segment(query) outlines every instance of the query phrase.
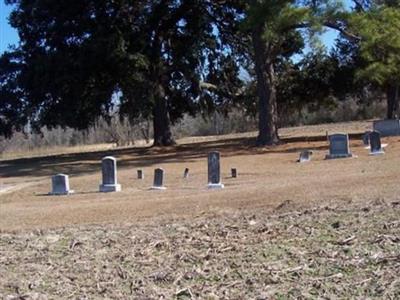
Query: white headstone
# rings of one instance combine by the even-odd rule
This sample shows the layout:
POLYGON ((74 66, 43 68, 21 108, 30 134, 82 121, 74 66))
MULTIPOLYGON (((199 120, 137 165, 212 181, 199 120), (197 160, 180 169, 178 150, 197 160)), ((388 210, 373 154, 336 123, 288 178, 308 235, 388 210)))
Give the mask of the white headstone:
POLYGON ((108 156, 109 157, 104 157, 102 160, 102 183, 99 188, 100 192, 117 192, 121 191, 121 185, 117 183, 117 165, 116 160, 114 157, 108 156))
POLYGON ((309 150, 305 150, 301 152, 300 155, 298 162, 302 163, 311 161, 311 156, 313 153, 313 152, 309 150))
POLYGON ((74 193, 74 191, 72 190, 70 190, 69 179, 68 175, 62 174, 58 174, 53 176, 52 177, 52 192, 49 194, 56 195, 66 195, 74 193))

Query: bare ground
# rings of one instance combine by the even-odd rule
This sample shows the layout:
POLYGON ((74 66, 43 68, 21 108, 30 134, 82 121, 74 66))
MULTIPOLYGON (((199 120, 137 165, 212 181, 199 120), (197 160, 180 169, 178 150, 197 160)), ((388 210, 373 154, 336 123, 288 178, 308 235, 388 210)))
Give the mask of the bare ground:
POLYGON ((351 140, 352 150, 359 158, 326 161, 327 144, 324 138, 325 131, 349 131, 356 135, 368 128, 368 123, 351 123, 328 127, 304 127, 283 131, 286 143, 276 147, 261 149, 252 147, 253 138, 247 134, 216 138, 187 139, 167 151, 154 148, 137 148, 6 161, 0 162, 0 175, 4 185, 13 189, 0 194, 0 299, 96 299, 100 298, 129 299, 353 299, 398 299, 400 295, 400 251, 399 187, 400 137, 384 139, 389 145, 384 156, 371 157, 358 139, 351 140), (100 178, 100 158, 111 154, 119 159, 119 179, 123 186, 122 193, 102 194, 97 193, 100 178), (206 189, 206 155, 209 150, 221 150, 224 190, 210 191, 206 189), (71 187, 78 192, 70 197, 46 196, 50 189, 50 176, 60 172, 71 174, 71 187), (161 165, 166 171, 166 192, 150 191, 152 170, 161 165), (301 149, 314 149, 313 162, 299 165, 295 162, 301 149), (144 181, 135 180, 136 168, 144 169, 146 176, 144 181), (236 167, 240 175, 237 179, 229 178, 230 167, 236 167), (186 181, 182 178, 184 167, 190 167, 190 178, 186 181))

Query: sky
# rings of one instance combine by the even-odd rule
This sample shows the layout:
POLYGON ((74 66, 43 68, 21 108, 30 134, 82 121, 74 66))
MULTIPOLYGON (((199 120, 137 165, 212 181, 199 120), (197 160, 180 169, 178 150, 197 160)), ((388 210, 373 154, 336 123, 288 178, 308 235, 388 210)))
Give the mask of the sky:
POLYGON ((0 0, 0 54, 1 54, 6 50, 7 50, 9 44, 16 44, 19 40, 17 32, 8 24, 8 17, 11 11, 11 7, 5 5, 3 0, 0 0))
MULTIPOLYGON (((19 39, 16 31, 9 25, 8 20, 9 15, 12 9, 12 7, 4 4, 4 0, 0 0, 0 55, 7 50, 9 46, 13 44, 17 44, 19 39)), ((335 38, 337 37, 337 33, 332 30, 328 30, 322 37, 321 39, 327 48, 330 49, 334 44, 335 38)), ((351 0, 345 0, 346 6, 350 6, 351 0)))

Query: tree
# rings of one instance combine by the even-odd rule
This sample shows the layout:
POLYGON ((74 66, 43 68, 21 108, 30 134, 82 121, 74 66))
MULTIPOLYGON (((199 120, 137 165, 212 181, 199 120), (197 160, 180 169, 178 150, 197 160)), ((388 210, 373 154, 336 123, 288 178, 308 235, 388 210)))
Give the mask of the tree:
POLYGON ((367 79, 377 84, 386 90, 387 98, 387 118, 391 119, 400 117, 400 109, 399 105, 400 95, 400 37, 399 33, 400 27, 400 6, 398 1, 387 1, 393 5, 375 5, 370 10, 360 12, 352 17, 351 23, 352 29, 361 37, 360 46, 360 54, 367 64, 358 70, 357 75, 358 79, 367 79))
POLYGON ((346 30, 346 19, 348 15, 338 1, 294 1, 286 0, 280 1, 252 0, 247 7, 246 26, 251 35, 253 48, 254 66, 256 74, 257 86, 257 92, 259 100, 259 134, 257 140, 257 144, 262 145, 272 145, 279 142, 277 123, 278 123, 277 98, 277 90, 276 65, 280 57, 285 54, 287 50, 287 46, 293 38, 297 39, 301 39, 301 31, 306 29, 312 34, 316 32, 320 32, 324 26, 337 30, 350 38, 357 38, 346 30))
MULTIPOLYGON (((122 116, 127 115, 133 120, 138 117, 152 118, 154 126, 154 145, 165 146, 174 144, 169 126, 187 112, 193 114, 198 111, 205 98, 214 100, 220 93, 220 87, 213 93, 204 93, 204 79, 222 78, 224 72, 238 73, 238 69, 226 67, 235 63, 223 44, 224 33, 218 31, 221 21, 234 19, 234 11, 216 6, 213 1, 201 0, 171 0, 165 1, 143 0, 109 0, 101 1, 87 0, 70 3, 52 0, 39 0, 34 2, 26 0, 7 0, 16 7, 10 18, 12 25, 18 30, 21 41, 18 50, 21 55, 19 63, 21 70, 18 76, 18 88, 25 93, 25 108, 33 125, 37 127, 62 125, 81 129, 93 124, 99 116, 109 117, 117 108, 122 116)), ((227 88, 232 82, 221 84, 227 88)))
POLYGON ((7 52, 0 57, 0 133, 9 138, 15 129, 20 129, 27 121, 26 115, 24 111, 24 94, 23 90, 19 89, 19 80, 21 72, 21 66, 19 63, 19 53, 17 52, 13 53, 7 52))

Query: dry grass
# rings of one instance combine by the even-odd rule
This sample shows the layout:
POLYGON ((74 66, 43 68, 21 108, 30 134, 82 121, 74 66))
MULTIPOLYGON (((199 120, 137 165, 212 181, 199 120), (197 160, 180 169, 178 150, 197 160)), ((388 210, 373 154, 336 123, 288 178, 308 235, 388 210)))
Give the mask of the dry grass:
POLYGON ((400 137, 385 138, 387 154, 372 158, 359 140, 351 140, 351 148, 358 158, 326 161, 327 144, 324 138, 309 142, 296 138, 303 134, 324 136, 325 130, 358 133, 367 128, 368 123, 359 123, 327 128, 319 127, 289 129, 282 133, 289 142, 276 147, 260 149, 252 147, 252 135, 187 140, 170 149, 144 148, 131 148, 108 151, 6 161, 0 164, 0 177, 4 185, 14 189, 0 195, 0 299, 97 299, 101 298, 126 299, 399 299, 400 283, 398 276, 400 269, 400 224, 399 219, 400 137), (105 154, 118 157, 119 178, 124 190, 120 193, 102 194, 97 192, 100 179, 100 160, 105 154), (211 150, 221 150, 224 190, 210 191, 206 189, 206 155, 211 150), (71 187, 78 192, 70 197, 46 196, 50 189, 50 176, 60 171, 71 175, 71 187), (166 192, 150 191, 153 169, 159 165, 166 169, 166 192), (312 163, 297 164, 298 153, 303 149, 314 149, 312 163), (145 170, 145 181, 135 179, 137 167, 145 170), (230 167, 238 168, 238 179, 229 178, 230 167), (191 169, 188 181, 182 178, 185 167, 191 169))
POLYGON ((379 202, 358 206, 350 205, 346 208, 334 206, 298 211, 284 212, 291 207, 286 202, 277 207, 274 214, 268 215, 259 212, 196 216, 191 220, 171 220, 159 223, 150 222, 133 225, 114 225, 80 226, 21 233, 5 233, 1 235, 0 246, 1 257, 0 282, 0 298, 9 299, 222 299, 398 299, 400 295, 400 241, 399 202, 389 203, 379 202))
POLYGON ((64 146, 40 147, 42 148, 33 149, 29 151, 17 151, 1 153, 0 156, 0 160, 4 161, 17 159, 20 158, 31 158, 36 157, 55 156, 65 154, 69 154, 87 152, 103 151, 112 149, 116 146, 113 144, 97 144, 95 145, 82 145, 66 147, 64 146))
MULTIPOLYGON (((16 151, 1 153, 0 156, 0 161, 4 161, 22 158, 27 158, 51 156, 57 156, 65 154, 87 153, 94 152, 111 150, 115 148, 116 144, 97 144, 95 145, 81 145, 68 147, 62 146, 44 147, 27 151, 16 151)), ((360 122, 342 123, 335 123, 320 125, 304 126, 287 128, 283 128, 279 131, 282 137, 295 136, 313 136, 325 134, 325 131, 341 131, 351 133, 361 133, 371 128, 371 121, 358 121, 360 122)), ((198 142, 207 142, 220 140, 226 138, 242 138, 255 137, 257 133, 255 132, 248 133, 232 134, 224 136, 189 137, 178 140, 178 144, 184 144, 198 142)), ((135 143, 135 147, 143 147, 151 145, 152 141, 148 143, 143 140, 137 140, 135 143)), ((128 147, 121 147, 118 149, 123 149, 128 147)))

